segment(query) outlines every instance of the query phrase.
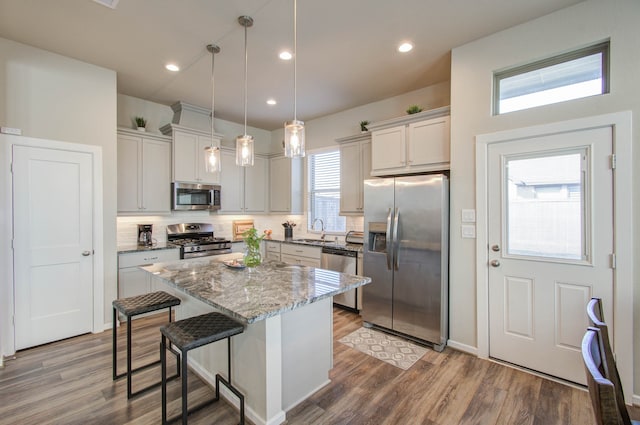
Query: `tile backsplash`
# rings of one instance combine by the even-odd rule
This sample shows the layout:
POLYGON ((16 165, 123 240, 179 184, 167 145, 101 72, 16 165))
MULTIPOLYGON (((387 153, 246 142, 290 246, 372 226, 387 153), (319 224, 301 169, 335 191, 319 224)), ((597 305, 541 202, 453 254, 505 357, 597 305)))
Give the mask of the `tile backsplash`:
MULTIPOLYGON (((306 215, 218 215, 203 211, 196 211, 192 212, 175 212, 169 216, 121 216, 117 218, 117 239, 118 245, 124 245, 135 244, 137 240, 137 224, 153 224, 153 238, 160 243, 166 242, 166 226, 170 224, 185 223, 212 223, 214 227, 214 236, 223 237, 233 240, 233 220, 254 220, 254 226, 261 234, 263 230, 269 229, 273 231, 272 235, 273 239, 284 239, 284 229, 281 224, 286 221, 292 221, 298 225, 294 229, 294 238, 301 237, 318 237, 318 233, 308 233, 306 227, 306 215)), ((346 217, 346 229, 363 231, 363 217, 346 217)), ((344 235, 338 235, 339 242, 344 240, 344 235)))

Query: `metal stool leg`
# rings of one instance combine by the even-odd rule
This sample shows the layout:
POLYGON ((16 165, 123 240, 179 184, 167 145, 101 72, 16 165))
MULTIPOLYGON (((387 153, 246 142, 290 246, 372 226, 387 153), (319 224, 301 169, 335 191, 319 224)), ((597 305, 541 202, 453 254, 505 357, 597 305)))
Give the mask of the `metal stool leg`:
POLYGON ((188 409, 187 395, 188 393, 187 379, 188 375, 187 364, 187 355, 188 351, 182 352, 182 367, 183 371, 182 376, 182 424, 187 425, 188 409))
POLYGON ((118 378, 117 373, 117 341, 116 330, 117 326, 116 319, 117 313, 115 308, 113 308, 112 336, 112 358, 113 380, 115 380, 118 378))
POLYGON ((162 337, 160 347, 161 373, 161 383, 162 405, 162 424, 165 425, 167 422, 167 408, 166 404, 167 398, 167 390, 166 367, 166 338, 163 334, 162 337))

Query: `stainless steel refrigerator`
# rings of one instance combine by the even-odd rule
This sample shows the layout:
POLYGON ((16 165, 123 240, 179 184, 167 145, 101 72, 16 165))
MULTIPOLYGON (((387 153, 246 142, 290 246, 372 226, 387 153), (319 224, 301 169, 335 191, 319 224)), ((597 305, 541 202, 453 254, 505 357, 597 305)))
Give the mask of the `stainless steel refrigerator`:
POLYGON ((364 185, 364 274, 372 279, 371 283, 363 287, 363 304, 361 314, 366 326, 373 326, 431 343, 438 352, 445 348, 448 336, 448 240, 449 236, 448 215, 449 196, 447 175, 442 174, 425 175, 365 180, 364 185))

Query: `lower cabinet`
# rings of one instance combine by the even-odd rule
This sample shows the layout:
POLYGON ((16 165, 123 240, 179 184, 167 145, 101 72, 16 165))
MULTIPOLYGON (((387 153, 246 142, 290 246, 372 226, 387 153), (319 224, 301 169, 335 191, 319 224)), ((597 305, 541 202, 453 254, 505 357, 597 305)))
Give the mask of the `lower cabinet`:
POLYGON ((295 264, 319 268, 321 263, 321 253, 322 249, 319 247, 309 246, 297 244, 291 244, 283 243, 281 246, 281 261, 290 264, 295 264))
POLYGON ((281 243, 274 241, 265 241, 265 259, 277 261, 281 261, 281 243))
POLYGON ((118 298, 124 298, 144 294, 152 291, 150 274, 138 267, 160 262, 175 261, 180 260, 179 249, 167 249, 165 250, 155 250, 139 252, 125 253, 118 254, 118 298))

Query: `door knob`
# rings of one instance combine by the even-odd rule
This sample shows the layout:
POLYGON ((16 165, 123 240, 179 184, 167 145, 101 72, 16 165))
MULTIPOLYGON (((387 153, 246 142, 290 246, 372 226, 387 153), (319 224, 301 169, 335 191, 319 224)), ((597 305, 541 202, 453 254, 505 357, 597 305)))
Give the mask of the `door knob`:
POLYGON ((491 247, 492 251, 497 252, 501 251, 500 250, 500 249, 499 245, 495 244, 497 245, 492 245, 491 247))
POLYGON ((496 259, 495 259, 490 262, 490 265, 494 267, 498 267, 500 266, 500 262, 496 259))
POLYGON ((92 253, 89 251, 83 251, 82 254, 82 256, 88 256, 92 253))

